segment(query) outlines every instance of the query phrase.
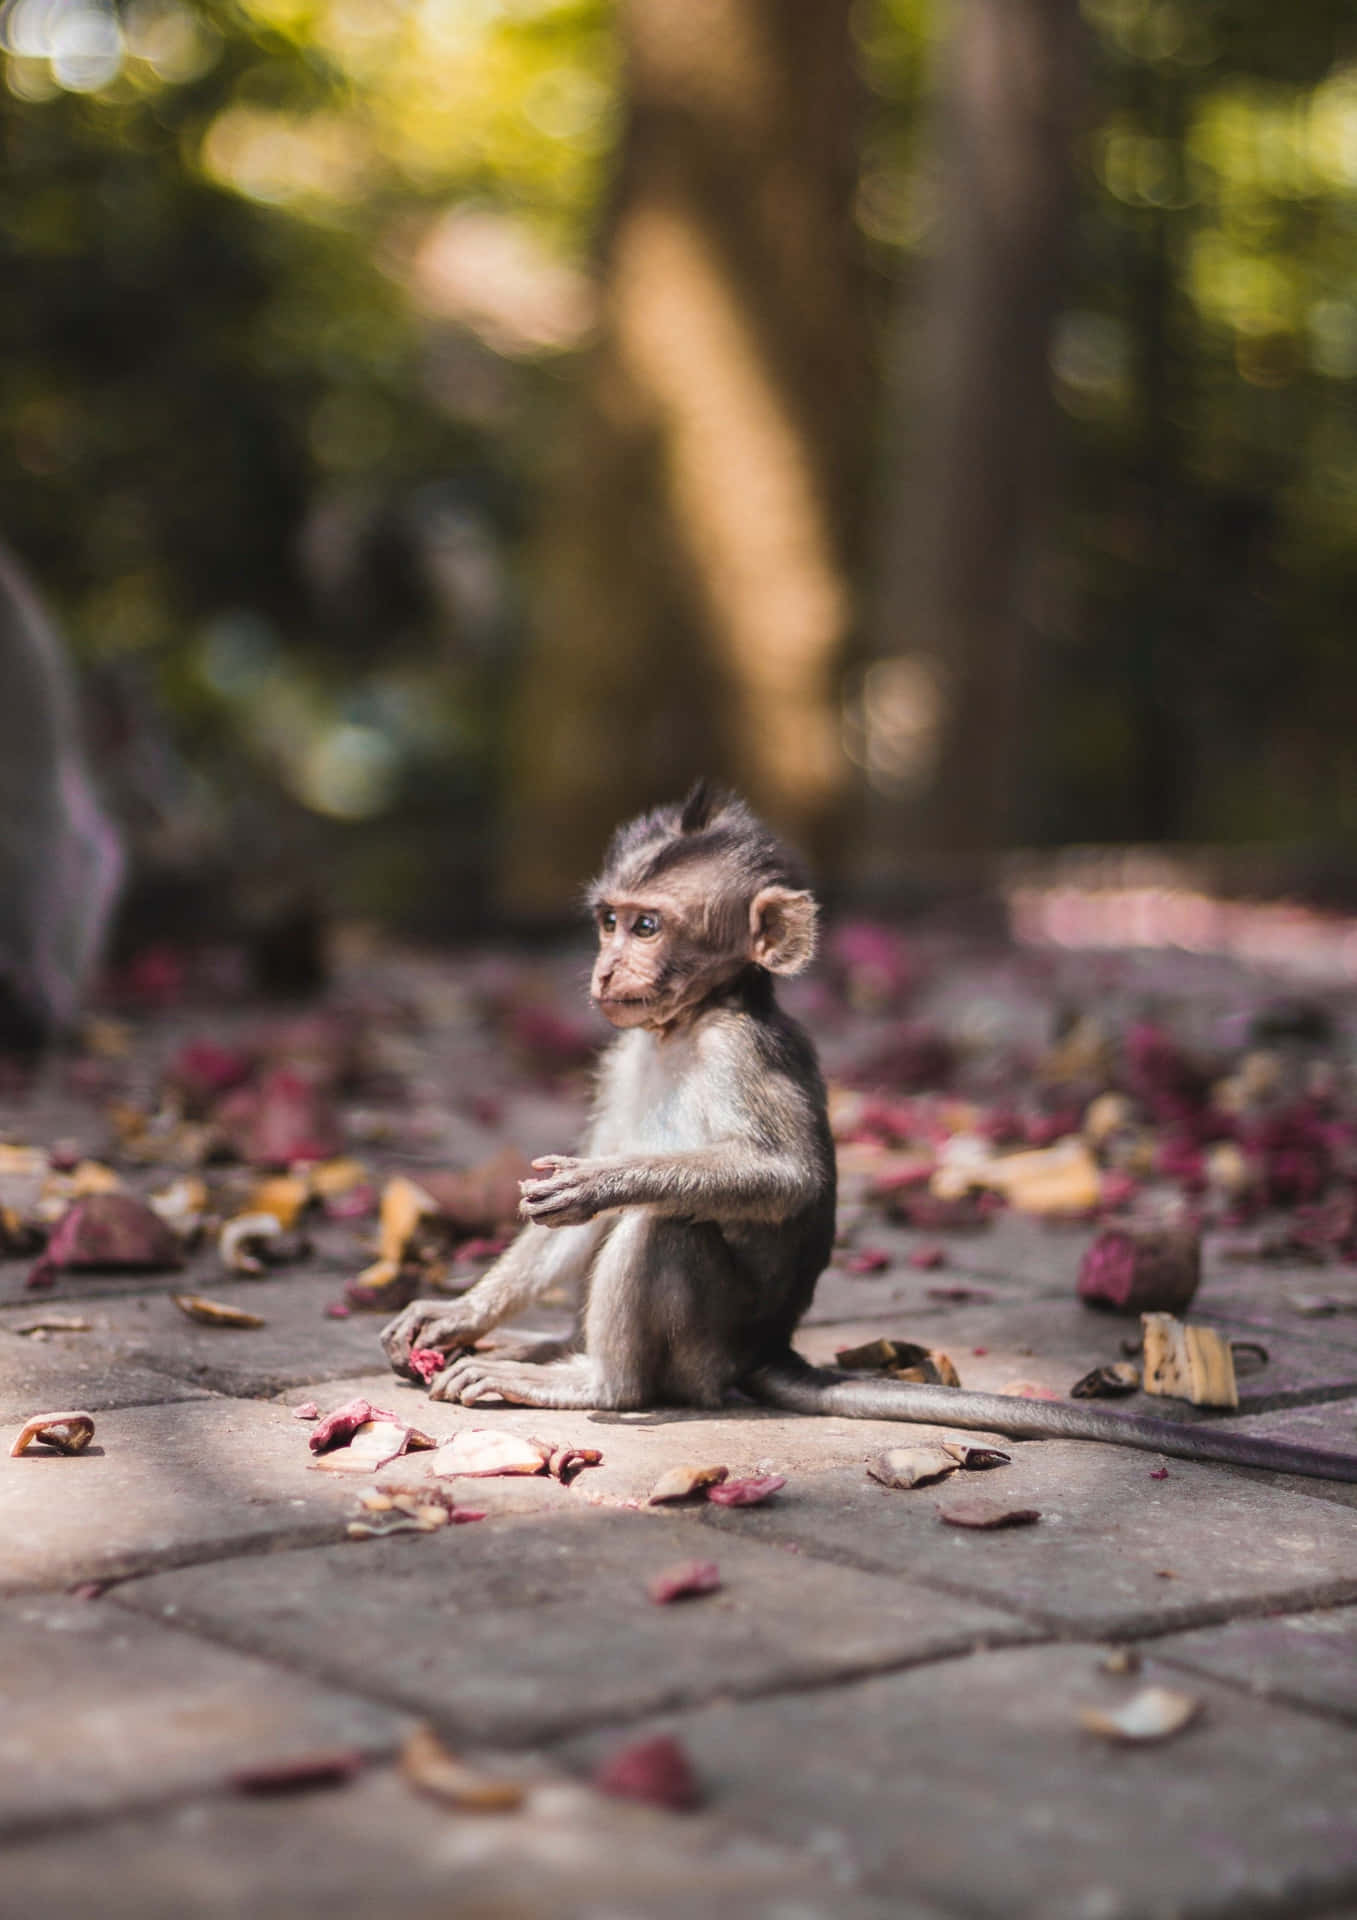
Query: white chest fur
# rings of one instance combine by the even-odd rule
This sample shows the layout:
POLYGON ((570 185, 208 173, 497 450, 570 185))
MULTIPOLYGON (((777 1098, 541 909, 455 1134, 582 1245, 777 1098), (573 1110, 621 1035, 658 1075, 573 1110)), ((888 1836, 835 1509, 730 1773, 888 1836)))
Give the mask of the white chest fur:
POLYGON ((710 1096, 710 1082, 699 1066, 694 1038, 683 1034, 661 1041, 643 1030, 628 1034, 609 1062, 610 1102, 607 1150, 624 1153, 673 1151, 709 1144, 720 1136, 710 1096))

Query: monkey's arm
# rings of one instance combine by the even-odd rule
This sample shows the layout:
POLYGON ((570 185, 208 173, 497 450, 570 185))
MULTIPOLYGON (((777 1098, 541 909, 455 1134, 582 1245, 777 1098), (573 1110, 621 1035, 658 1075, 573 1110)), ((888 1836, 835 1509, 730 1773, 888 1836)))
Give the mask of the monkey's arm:
POLYGON ((425 1346, 447 1351, 470 1344, 556 1286, 567 1286, 583 1279, 606 1229, 604 1222, 592 1223, 555 1234, 535 1224, 526 1226, 480 1281, 459 1299, 433 1298, 414 1301, 382 1328, 381 1344, 394 1370, 404 1372, 411 1347, 425 1346))
POLYGON ((739 1384, 756 1399, 787 1411, 932 1424, 989 1431, 1023 1439, 1057 1438, 1091 1440, 1143 1449, 1188 1460, 1211 1461, 1338 1481, 1357 1482, 1357 1456, 1211 1428, 1208 1424, 1183 1424, 1092 1408, 885 1379, 856 1377, 831 1369, 815 1368, 790 1351, 785 1358, 759 1369, 739 1384))
POLYGON ((738 1137, 711 1146, 662 1154, 581 1158, 549 1155, 532 1163, 539 1177, 523 1182, 523 1212, 545 1227, 565 1227, 593 1219, 598 1214, 627 1206, 646 1206, 662 1214, 681 1217, 735 1219, 772 1223, 784 1220, 814 1200, 825 1180, 809 1153, 766 1147, 738 1137))

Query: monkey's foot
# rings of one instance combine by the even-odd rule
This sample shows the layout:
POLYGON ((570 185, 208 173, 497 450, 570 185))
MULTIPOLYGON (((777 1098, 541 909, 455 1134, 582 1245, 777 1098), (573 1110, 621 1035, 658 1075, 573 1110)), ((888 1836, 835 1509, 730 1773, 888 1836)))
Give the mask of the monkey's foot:
POLYGON ((589 1362, 576 1360, 544 1366, 471 1353, 461 1356, 434 1378, 429 1390, 433 1399, 472 1405, 496 1396, 507 1403, 541 1408, 570 1409, 593 1408, 599 1404, 589 1362))

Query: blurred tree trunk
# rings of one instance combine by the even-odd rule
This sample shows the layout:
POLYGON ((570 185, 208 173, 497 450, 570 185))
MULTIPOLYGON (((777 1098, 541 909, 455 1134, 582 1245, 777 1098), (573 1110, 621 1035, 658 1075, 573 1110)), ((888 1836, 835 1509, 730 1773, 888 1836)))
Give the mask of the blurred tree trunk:
POLYGON ((850 620, 870 377, 865 288, 853 230, 859 99, 847 0, 628 0, 621 13, 629 118, 602 252, 602 324, 567 445, 550 480, 539 552, 534 638, 511 724, 503 903, 516 914, 558 913, 596 862, 612 826, 635 809, 676 793, 699 771, 726 778, 812 854, 826 851, 846 781, 838 734, 837 677, 850 620))
POLYGON ((1043 495, 1050 422, 1048 349, 1063 278, 1065 246, 1073 205, 1073 151, 1083 96, 1084 45, 1077 0, 956 0, 939 112, 939 250, 929 269, 922 326, 911 317, 911 347, 918 343, 918 364, 901 379, 904 406, 918 424, 888 516, 880 649, 909 663, 894 696, 918 707, 916 716, 893 715, 913 750, 910 764, 899 769, 910 803, 905 840, 917 848, 981 855, 1010 841, 1026 576, 1043 495))

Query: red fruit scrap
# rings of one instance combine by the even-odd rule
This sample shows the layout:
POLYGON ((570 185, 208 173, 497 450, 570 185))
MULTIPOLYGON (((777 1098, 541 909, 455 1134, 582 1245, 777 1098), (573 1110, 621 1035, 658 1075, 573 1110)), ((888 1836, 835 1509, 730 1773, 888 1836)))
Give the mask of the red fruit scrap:
POLYGON ((380 1420, 402 1424, 397 1414, 375 1407, 363 1397, 357 1397, 325 1416, 307 1437, 310 1450, 319 1453, 347 1444, 358 1429, 369 1421, 380 1420))
POLYGON ((211 1039, 204 1038, 185 1043, 170 1060, 164 1076, 192 1102, 199 1107, 244 1084, 250 1077, 255 1065, 254 1055, 244 1048, 219 1045, 211 1039))
POLYGON ((1167 1030, 1149 1021, 1134 1024, 1126 1035, 1124 1047, 1128 1083, 1131 1091, 1147 1104, 1158 1121, 1164 1123, 1187 1116, 1204 1106, 1208 1087, 1207 1078, 1167 1030))
MULTIPOLYGON (((176 1236, 150 1207, 126 1194, 99 1193, 74 1201, 51 1234, 44 1263, 55 1269, 156 1271, 179 1269, 183 1264, 182 1248, 176 1236)), ((30 1284, 46 1284, 30 1275, 30 1284)))
POLYGON ((677 1811, 690 1811, 701 1804, 702 1794, 688 1755, 672 1736, 659 1735, 621 1747, 594 1774, 594 1786, 603 1793, 677 1811))
POLYGON ((263 1077, 257 1089, 241 1089, 227 1100, 217 1114, 221 1124, 234 1134, 234 1142, 245 1160, 260 1166, 285 1167, 297 1161, 325 1160, 339 1153, 343 1136, 326 1096, 312 1080, 290 1067, 277 1067, 263 1077))
POLYGON ((847 1272, 855 1274, 868 1274, 883 1271, 891 1265, 891 1256, 882 1249, 873 1247, 864 1247, 848 1255, 844 1262, 844 1267, 847 1272))
POLYGON ((913 1268, 926 1271, 937 1269, 945 1265, 947 1256, 943 1248, 935 1244, 914 1248, 908 1255, 908 1264, 913 1268))
POLYGON ((763 1504, 787 1485, 785 1477, 774 1474, 724 1481, 706 1488, 707 1498, 711 1503, 725 1507, 743 1507, 763 1504))
POLYGON ((659 1605, 668 1604, 678 1599, 700 1596, 719 1590, 721 1581, 718 1565, 713 1561, 692 1560, 673 1566, 647 1580, 647 1592, 652 1602, 659 1605))
POLYGON ((1151 1311, 1178 1312, 1190 1303, 1200 1282, 1201 1254, 1199 1235, 1187 1228, 1139 1232, 1114 1227, 1099 1234, 1088 1248, 1080 1267, 1077 1284, 1078 1297, 1088 1305, 1130 1315, 1151 1311))
POLYGON ((446 1355, 439 1350, 422 1347, 415 1347, 410 1349, 407 1359, 408 1370, 415 1374, 426 1386, 430 1384, 436 1375, 442 1371, 447 1363, 446 1355))

